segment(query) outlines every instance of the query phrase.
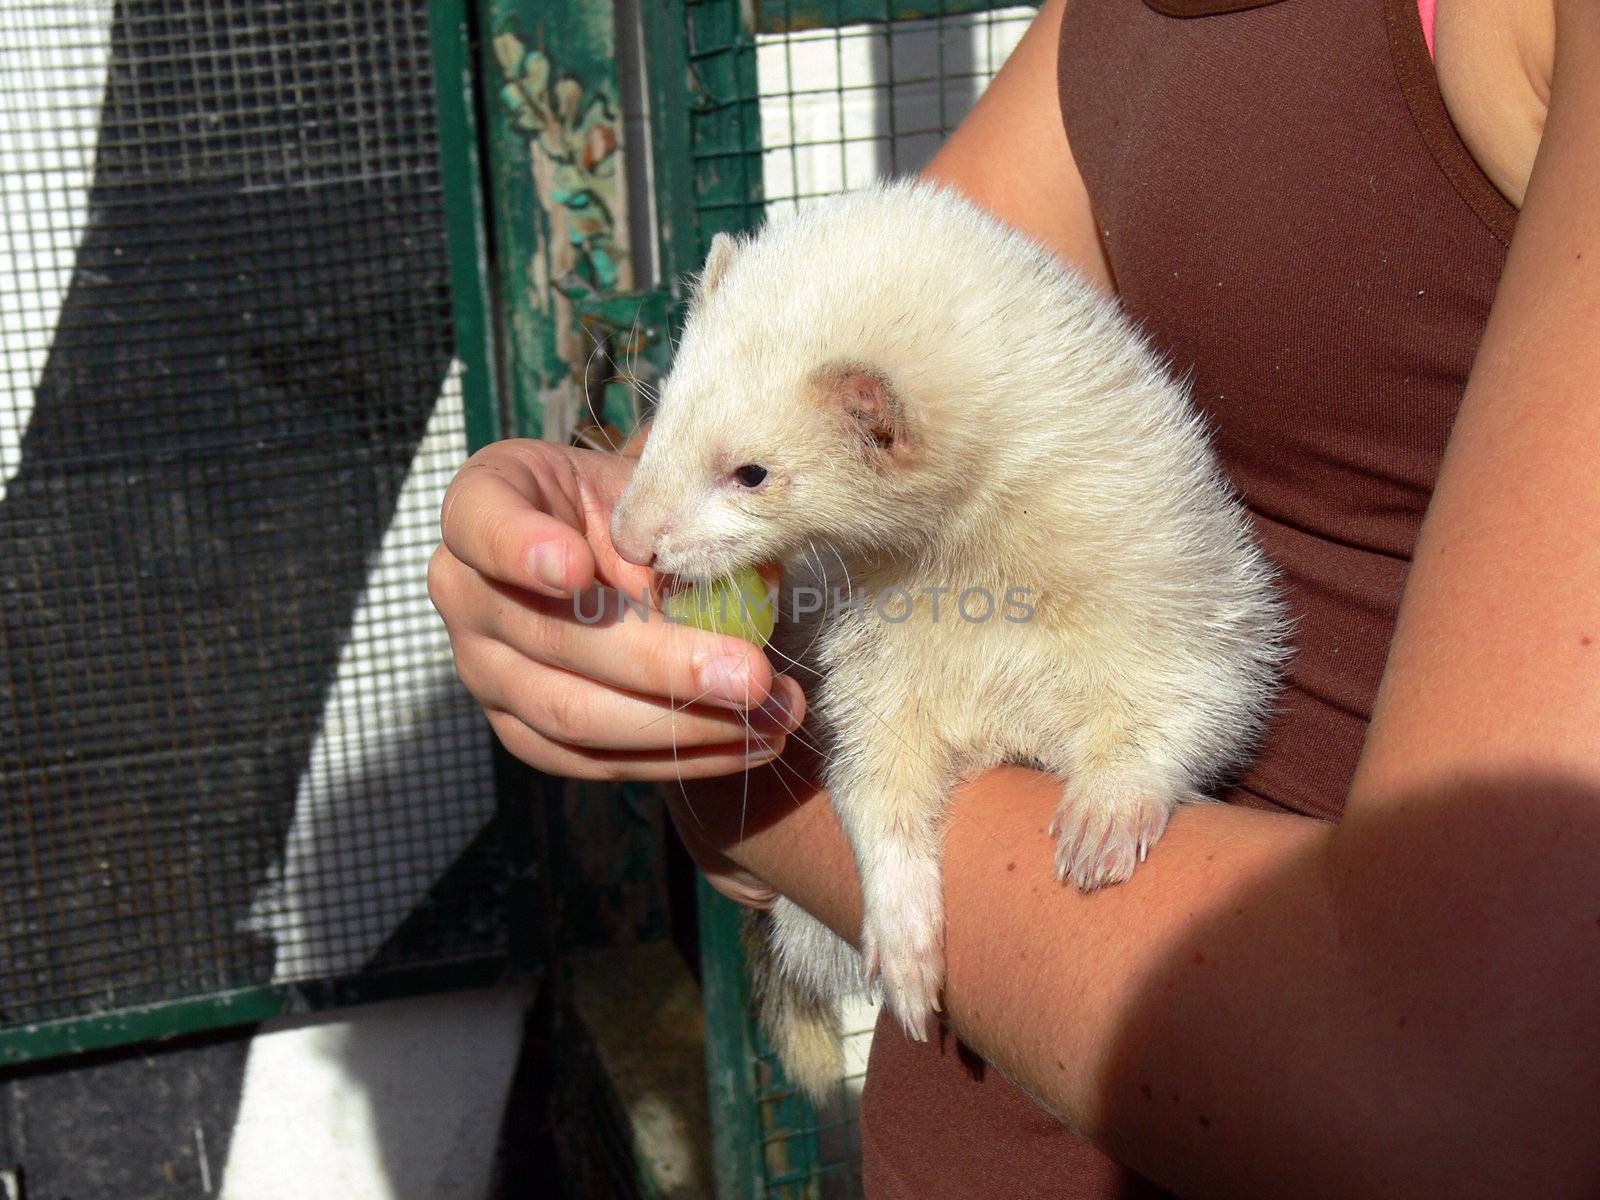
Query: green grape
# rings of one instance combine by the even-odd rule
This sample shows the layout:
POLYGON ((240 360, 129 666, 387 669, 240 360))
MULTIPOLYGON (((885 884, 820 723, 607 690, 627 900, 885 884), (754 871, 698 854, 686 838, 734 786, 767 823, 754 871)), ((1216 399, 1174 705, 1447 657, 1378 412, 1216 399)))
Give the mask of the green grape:
POLYGON ((773 603, 765 582, 755 568, 745 568, 706 584, 696 585, 669 596, 662 609, 669 620, 690 625, 711 632, 737 636, 764 647, 770 639, 775 625, 773 603))

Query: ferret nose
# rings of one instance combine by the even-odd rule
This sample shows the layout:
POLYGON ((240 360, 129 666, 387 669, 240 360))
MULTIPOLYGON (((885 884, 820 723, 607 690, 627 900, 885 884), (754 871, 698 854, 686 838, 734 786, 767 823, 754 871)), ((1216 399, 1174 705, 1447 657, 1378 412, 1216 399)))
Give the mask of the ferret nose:
POLYGON ((614 518, 612 525, 612 541, 618 555, 626 561, 639 566, 653 567, 657 557, 655 546, 663 527, 659 525, 647 524, 641 527, 614 518))

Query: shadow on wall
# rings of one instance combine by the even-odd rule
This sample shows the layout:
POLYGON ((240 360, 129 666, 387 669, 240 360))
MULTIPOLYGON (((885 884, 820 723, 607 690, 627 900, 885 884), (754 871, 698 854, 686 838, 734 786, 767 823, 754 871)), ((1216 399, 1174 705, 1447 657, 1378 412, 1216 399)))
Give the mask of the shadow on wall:
POLYGON ((443 224, 438 197, 426 4, 362 3, 251 9, 165 0, 126 0, 115 8, 99 145, 85 229, 14 476, 0 509, 0 761, 7 800, 0 835, 0 888, 11 900, 0 934, 11 962, 0 1000, 15 1011, 42 993, 64 1008, 78 996, 118 1005, 188 987, 236 985, 270 977, 272 948, 243 930, 243 919, 284 837, 352 612, 450 362, 450 331, 443 224))
MULTIPOLYGON (((111 8, 103 106, 83 228, 53 330, 7 328, 5 337, 47 340, 15 471, 0 501, 0 983, 0 1020, 14 1022, 270 981, 279 976, 406 958, 406 948, 443 935, 439 905, 459 881, 448 860, 487 813, 460 807, 402 829, 408 801, 484 771, 486 736, 446 741, 437 732, 484 728, 453 679, 424 662, 407 712, 385 711, 395 664, 350 657, 353 615, 369 611, 373 635, 404 660, 417 604, 431 623, 419 566, 407 592, 374 587, 375 564, 451 362, 450 312, 426 1, 351 0, 316 6, 125 0, 111 8), (307 836, 319 840, 298 879, 296 903, 342 905, 333 914, 291 914, 297 940, 284 954, 249 921, 263 887, 307 836), (357 678, 338 726, 327 723, 343 654, 357 678), (351 837, 362 821, 389 839, 351 837)), ((165 1048, 80 1059, 0 1078, 11 1155, 62 1194, 143 1196, 165 1163, 201 1195, 200 1152, 184 1158, 195 1113, 218 1174, 247 1068, 244 1041, 218 1038, 178 1052, 165 1048), (96 1136, 21 1137, 49 1117, 48 1089, 95 1093, 96 1136)), ((344 1084, 369 1091, 373 1121, 398 1125, 374 1140, 403 1174, 416 1119, 385 1094, 394 1065, 364 1051, 349 1058, 344 1084)), ((416 1108, 446 1119, 439 1097, 416 1108)))

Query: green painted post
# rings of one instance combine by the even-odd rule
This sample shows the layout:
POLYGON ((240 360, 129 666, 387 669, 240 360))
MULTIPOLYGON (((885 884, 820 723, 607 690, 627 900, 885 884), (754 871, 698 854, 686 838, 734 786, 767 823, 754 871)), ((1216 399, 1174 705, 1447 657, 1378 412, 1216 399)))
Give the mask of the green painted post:
POLYGON ((690 144, 692 94, 690 84, 687 17, 683 0, 640 0, 643 41, 649 66, 646 82, 650 117, 654 194, 662 284, 675 299, 683 299, 685 276, 700 267, 702 256, 690 144))
MULTIPOLYGON (((495 340, 498 348, 505 420, 501 434, 568 442, 578 428, 603 414, 589 411, 589 374, 598 346, 640 330, 627 366, 637 354, 652 373, 666 342, 662 306, 634 293, 634 270, 627 244, 627 195, 614 9, 611 0, 472 0, 478 19, 477 72, 483 116, 495 340)), ((660 802, 644 790, 534 776, 509 803, 524 805, 540 836, 553 950, 618 944, 665 936, 660 802)), ((611 421, 622 425, 627 406, 618 386, 606 385, 611 421)))
POLYGON ((483 194, 483 164, 481 160, 467 0, 432 0, 430 7, 437 102, 439 115, 442 186, 447 220, 456 352, 461 364, 469 450, 477 450, 500 436, 502 425, 498 399, 502 389, 498 381, 489 285, 491 273, 483 194))
POLYGON ((633 268, 626 243, 627 195, 622 148, 623 120, 615 61, 615 20, 611 0, 478 0, 483 36, 478 58, 488 107, 487 139, 496 240, 497 300, 513 434, 566 441, 585 417, 583 382, 590 351, 573 305, 633 289, 633 268))
POLYGON ((706 1042, 717 1200, 757 1200, 762 1195, 763 1171, 761 1156, 762 1133, 755 1092, 755 1050, 749 1020, 749 999, 740 940, 741 913, 738 906, 716 893, 702 877, 698 881, 699 934, 702 951, 701 979, 706 1011, 706 1042))

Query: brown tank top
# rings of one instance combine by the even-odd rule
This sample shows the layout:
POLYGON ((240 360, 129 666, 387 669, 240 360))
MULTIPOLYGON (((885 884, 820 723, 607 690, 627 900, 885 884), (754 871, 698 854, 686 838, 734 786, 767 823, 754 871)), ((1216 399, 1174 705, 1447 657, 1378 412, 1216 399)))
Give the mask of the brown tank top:
MULTIPOLYGON (((1178 370, 1192 377, 1195 401, 1212 420, 1219 457, 1252 511, 1260 541, 1279 566, 1298 623, 1289 686, 1262 753, 1228 798, 1242 803, 1337 819, 1366 730, 1416 536, 1501 270, 1516 212, 1480 171, 1456 133, 1442 104, 1414 0, 1068 0, 1060 63, 1061 107, 1122 301, 1178 370)), ((951 1042, 910 1043, 887 1021, 874 1040, 863 1105, 864 1178, 870 1200, 1103 1198, 1163 1195, 1070 1134, 1016 1088, 951 1042)))

